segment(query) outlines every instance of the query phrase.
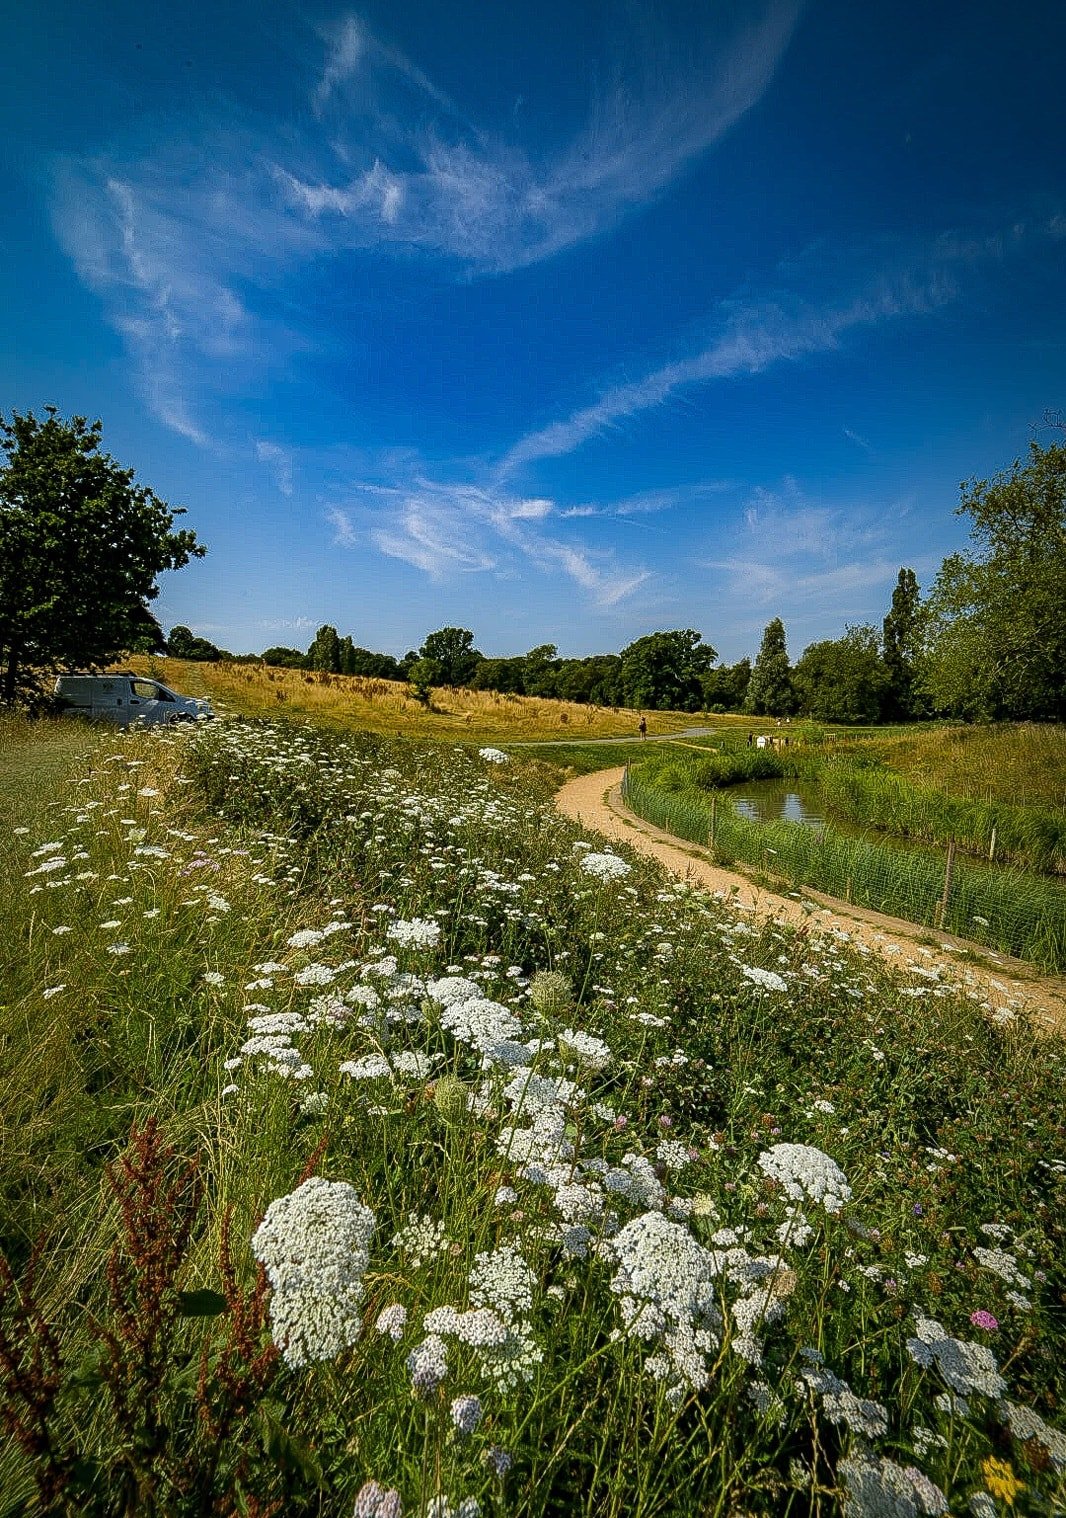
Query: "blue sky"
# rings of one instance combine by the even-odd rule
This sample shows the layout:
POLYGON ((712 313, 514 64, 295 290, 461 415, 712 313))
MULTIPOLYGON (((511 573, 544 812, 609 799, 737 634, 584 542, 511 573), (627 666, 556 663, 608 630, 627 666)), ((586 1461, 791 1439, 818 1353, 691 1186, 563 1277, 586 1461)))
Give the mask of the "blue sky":
POLYGON ((954 514, 961 480, 1005 469, 1066 400, 1066 206, 1061 99, 1066 10, 1057 0, 930 6, 905 0, 667 4, 425 0, 350 10, 266 3, 167 7, 63 0, 8 16, 0 87, 0 156, 10 208, 0 229, 1 406, 102 416, 106 447, 173 505, 184 505, 209 557, 165 579, 157 613, 238 652, 308 642, 323 621, 371 647, 401 653, 441 624, 469 626, 483 652, 510 655, 550 640, 566 655, 612 650, 655 628, 696 626, 727 661, 756 651, 766 621, 782 616, 791 652, 885 614, 900 565, 912 565, 924 587, 968 530, 954 514))

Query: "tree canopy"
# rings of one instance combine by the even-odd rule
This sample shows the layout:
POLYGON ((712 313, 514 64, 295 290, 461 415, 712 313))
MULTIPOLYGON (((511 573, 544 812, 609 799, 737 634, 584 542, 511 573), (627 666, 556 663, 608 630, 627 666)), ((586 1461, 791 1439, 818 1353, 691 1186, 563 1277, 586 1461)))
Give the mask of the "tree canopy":
POLYGON ((77 415, 67 422, 50 406, 44 418, 13 412, 10 422, 0 415, 0 445, 9 460, 0 473, 0 701, 8 705, 34 695, 40 674, 62 667, 98 667, 133 647, 163 648, 162 631, 147 604, 159 594, 155 579, 162 570, 177 569, 205 551, 191 530, 172 531, 174 518, 184 513, 134 481, 134 473, 100 450, 102 425, 77 415))
POLYGON ((717 656, 713 648, 703 642, 701 634, 693 629, 655 632, 637 640, 622 650, 619 680, 625 705, 634 708, 695 711, 702 706, 702 680, 713 665, 717 656))
POLYGON ((766 627, 758 655, 752 670, 745 699, 745 710, 756 715, 781 716, 791 714, 795 708, 795 697, 783 623, 780 618, 774 618, 766 627))
POLYGON ((799 710, 821 721, 850 723, 879 721, 885 700, 889 677, 880 653, 877 629, 868 625, 848 627, 843 638, 817 642, 807 647, 791 673, 799 710))
POLYGON ((1041 446, 1033 442, 1027 464, 1016 460, 1011 469, 989 481, 964 482, 958 514, 970 515, 974 549, 948 557, 943 564, 931 594, 928 663, 922 680, 937 709, 966 717, 1049 720, 1066 720, 1066 445, 1041 446))
POLYGON ((893 594, 890 609, 882 624, 883 659, 886 683, 883 702, 884 715, 895 720, 906 720, 920 714, 921 698, 915 686, 920 662, 922 633, 926 619, 922 606, 918 582, 913 569, 901 567, 893 594))
POLYGON ((439 666, 439 672, 434 682, 452 687, 469 686, 483 656, 474 648, 473 634, 470 630, 453 627, 445 627, 428 635, 418 652, 421 660, 431 660, 439 666))

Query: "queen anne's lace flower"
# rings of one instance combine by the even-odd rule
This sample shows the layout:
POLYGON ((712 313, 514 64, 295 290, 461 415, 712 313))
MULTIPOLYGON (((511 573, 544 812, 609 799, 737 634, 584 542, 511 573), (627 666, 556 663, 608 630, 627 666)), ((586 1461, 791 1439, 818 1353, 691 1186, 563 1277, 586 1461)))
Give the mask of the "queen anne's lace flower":
POLYGON ((648 1367, 662 1379, 697 1389, 707 1384, 707 1356, 717 1345, 721 1319, 715 1304, 715 1271, 712 1256, 680 1225, 655 1212, 646 1212, 624 1226, 605 1249, 619 1264, 610 1286, 617 1298, 626 1333, 651 1344, 660 1342, 665 1353, 649 1358, 648 1367))
POLYGON ((446 1345, 440 1335, 430 1334, 412 1350, 407 1359, 407 1366, 411 1377, 412 1389, 417 1392, 431 1393, 446 1379, 448 1372, 446 1345))
POLYGON ((580 867, 582 871, 603 882, 609 882, 625 878, 631 871, 631 866, 624 860, 615 854, 604 852, 590 852, 583 855, 580 861, 580 867))
POLYGON ((811 1391, 820 1397, 824 1413, 829 1420, 837 1425, 844 1424, 853 1432, 872 1439, 884 1436, 888 1430, 888 1410, 879 1403, 861 1398, 842 1380, 825 1366, 809 1366, 799 1372, 799 1378, 811 1391))
POLYGON ((401 1338, 407 1321, 407 1309, 400 1304, 392 1304, 381 1311, 375 1323, 375 1329, 379 1334, 387 1335, 397 1342, 401 1338))
POLYGON ((492 747, 482 747, 478 752, 480 757, 490 763, 497 764, 505 764, 509 762, 509 756, 502 750, 492 747))
POLYGON ((438 944, 441 934, 440 924, 431 919, 414 918, 410 920, 400 919, 390 924, 386 931, 386 936, 395 942, 406 948, 423 949, 433 948, 438 944))
POLYGON ((1033 1409, 1005 1400, 999 1404, 999 1414, 1007 1424, 1013 1437, 1021 1443, 1035 1442, 1047 1455, 1056 1471, 1061 1472, 1066 1471, 1066 1434, 1047 1425, 1033 1409))
POLYGON ((460 1433, 469 1435, 476 1429, 482 1418, 483 1412, 481 1401, 477 1396, 468 1395, 457 1398, 451 1403, 450 1413, 453 1424, 460 1433))
POLYGON ((398 1491, 393 1488, 386 1489, 375 1480, 370 1480, 363 1485, 356 1497, 352 1518, 402 1518, 402 1502, 398 1491))
POLYGON ((593 1071, 599 1071, 605 1069, 612 1059, 612 1053, 608 1045, 602 1040, 592 1035, 568 1028, 558 1035, 558 1043, 564 1058, 569 1058, 593 1071))
POLYGON ((369 1262, 368 1248, 376 1219, 349 1184, 313 1176, 291 1193, 272 1202, 252 1240, 253 1255, 264 1265, 272 1290, 270 1309, 272 1335, 288 1364, 295 1367, 333 1358, 358 1340, 362 1326, 358 1308, 363 1295, 363 1275, 369 1262))
POLYGON ((846 1512, 856 1518, 918 1518, 919 1514, 931 1518, 948 1512, 948 1505, 943 1493, 928 1477, 914 1467, 902 1467, 890 1460, 878 1457, 866 1450, 860 1449, 839 1462, 838 1472, 846 1491, 846 1512))
POLYGON ((964 1397, 975 1393, 995 1398, 1001 1396, 1006 1389, 1006 1382, 1000 1374, 993 1353, 985 1346, 951 1337, 938 1322, 919 1315, 915 1318, 917 1337, 907 1339, 907 1349, 917 1364, 926 1367, 935 1367, 952 1391, 964 1397))
POLYGON ((342 1062, 339 1068, 340 1072, 355 1080, 376 1080, 392 1077, 392 1069, 386 1057, 378 1052, 357 1059, 342 1062))
POLYGON ((522 1032, 521 1022, 508 1008, 479 994, 476 996, 453 1000, 445 1005, 441 1015, 441 1023, 458 1041, 472 1045, 482 1055, 489 1055, 500 1045, 519 1040, 522 1032))
POLYGON ((823 1205, 827 1213, 838 1213, 853 1194, 844 1174, 829 1156, 813 1146, 781 1143, 760 1154, 758 1164, 765 1174, 782 1185, 788 1197, 795 1201, 808 1200, 823 1205))
POLYGON ((757 967, 741 966, 741 970, 744 977, 753 983, 765 989, 783 992, 788 989, 786 981, 777 973, 757 967))
POLYGON ((410 1214, 406 1225, 392 1237, 391 1243, 405 1255, 409 1264, 416 1268, 446 1250, 448 1243, 443 1223, 436 1221, 429 1215, 410 1214))

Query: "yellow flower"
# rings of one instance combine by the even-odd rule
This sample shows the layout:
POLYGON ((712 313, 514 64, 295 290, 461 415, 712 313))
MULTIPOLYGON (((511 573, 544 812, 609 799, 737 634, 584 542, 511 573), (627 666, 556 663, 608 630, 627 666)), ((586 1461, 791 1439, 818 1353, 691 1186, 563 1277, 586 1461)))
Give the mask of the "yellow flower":
POLYGON ((991 1495, 1004 1501, 1010 1506, 1014 1505, 1015 1498, 1024 1488, 1024 1483, 1018 1480, 1008 1462, 989 1456, 981 1463, 986 1486, 991 1495))

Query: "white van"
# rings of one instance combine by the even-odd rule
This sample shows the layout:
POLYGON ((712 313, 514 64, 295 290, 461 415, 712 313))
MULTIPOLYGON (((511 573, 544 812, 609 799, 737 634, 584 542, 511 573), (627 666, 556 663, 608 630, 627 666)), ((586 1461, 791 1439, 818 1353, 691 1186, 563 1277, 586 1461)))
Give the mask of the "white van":
POLYGON ((61 675, 55 680, 54 693, 57 706, 64 712, 125 727, 135 724, 148 725, 210 718, 214 715, 209 702, 178 694, 157 681, 127 672, 102 674, 80 673, 61 675))

